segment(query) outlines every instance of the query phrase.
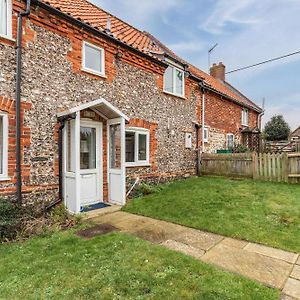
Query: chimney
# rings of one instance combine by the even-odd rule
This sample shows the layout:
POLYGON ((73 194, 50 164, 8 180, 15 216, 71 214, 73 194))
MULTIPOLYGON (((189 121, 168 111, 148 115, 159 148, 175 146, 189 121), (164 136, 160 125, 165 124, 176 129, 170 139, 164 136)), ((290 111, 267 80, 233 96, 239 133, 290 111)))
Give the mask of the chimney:
POLYGON ((225 81, 225 66, 221 61, 218 65, 214 63, 212 67, 210 69, 210 75, 215 78, 220 80, 225 81))

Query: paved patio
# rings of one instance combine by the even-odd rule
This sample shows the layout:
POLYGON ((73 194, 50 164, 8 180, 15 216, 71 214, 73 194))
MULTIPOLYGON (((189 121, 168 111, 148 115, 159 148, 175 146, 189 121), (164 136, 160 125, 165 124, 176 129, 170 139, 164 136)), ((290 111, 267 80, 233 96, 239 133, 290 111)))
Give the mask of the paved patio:
POLYGON ((92 221, 99 224, 104 223, 110 224, 118 228, 122 231, 136 236, 140 238, 173 250, 178 251, 210 264, 215 265, 224 269, 258 281, 270 287, 276 288, 282 290, 282 299, 287 300, 300 299, 300 259, 299 254, 289 252, 249 242, 228 238, 223 236, 202 231, 163 221, 118 211, 105 214, 103 209, 99 216, 96 212, 88 216, 92 221))

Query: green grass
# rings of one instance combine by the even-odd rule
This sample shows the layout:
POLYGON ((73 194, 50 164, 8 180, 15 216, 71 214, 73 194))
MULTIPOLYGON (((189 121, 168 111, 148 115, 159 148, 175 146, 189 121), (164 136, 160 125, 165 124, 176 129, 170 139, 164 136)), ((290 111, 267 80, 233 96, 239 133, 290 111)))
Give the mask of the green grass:
POLYGON ((97 237, 90 240, 83 240, 76 236, 71 231, 67 231, 43 238, 39 237, 31 239, 25 243, 19 243, 0 245, 0 299, 173 299, 244 299, 265 299, 270 300, 279 298, 279 292, 242 277, 219 270, 187 256, 146 242, 125 234, 115 233, 97 237))
POLYGON ((126 211, 172 222, 237 238, 248 240, 291 251, 300 252, 300 185, 293 185, 247 180, 234 180, 216 177, 202 177, 189 179, 172 183, 166 186, 162 191, 132 201, 123 209, 126 211))

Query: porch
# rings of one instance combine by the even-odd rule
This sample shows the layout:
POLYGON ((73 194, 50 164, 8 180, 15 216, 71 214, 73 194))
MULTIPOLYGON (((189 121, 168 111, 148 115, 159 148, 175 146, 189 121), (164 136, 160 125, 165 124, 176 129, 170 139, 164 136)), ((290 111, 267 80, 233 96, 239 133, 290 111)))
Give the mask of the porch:
POLYGON ((58 120, 64 120, 62 136, 62 194, 66 208, 72 213, 80 213, 85 207, 95 205, 99 203, 106 203, 120 205, 124 205, 126 201, 126 190, 125 181, 126 177, 125 162, 125 123, 129 121, 128 117, 104 99, 99 99, 75 107, 57 114, 58 120))

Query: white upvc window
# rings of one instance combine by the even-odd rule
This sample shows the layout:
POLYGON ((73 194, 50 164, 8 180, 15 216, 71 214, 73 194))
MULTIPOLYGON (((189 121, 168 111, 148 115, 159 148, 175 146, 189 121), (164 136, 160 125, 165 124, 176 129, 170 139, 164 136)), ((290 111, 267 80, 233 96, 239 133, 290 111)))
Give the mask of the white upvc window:
POLYGON ((206 126, 204 126, 203 135, 204 135, 203 138, 204 142, 208 142, 209 140, 209 128, 206 126))
POLYGON ((242 125, 244 126, 248 126, 249 124, 249 110, 245 108, 242 110, 242 125))
POLYGON ((11 38, 12 36, 12 0, 0 0, 0 36, 11 38))
POLYGON ((7 114, 0 112, 0 180, 7 180, 8 178, 8 118, 7 114))
POLYGON ((185 95, 185 73, 183 69, 178 66, 172 65, 170 64, 166 70, 164 74, 164 92, 175 95, 175 96, 184 97, 185 95))
POLYGON ((150 137, 149 130, 142 128, 126 128, 126 166, 142 166, 149 165, 149 159, 150 137))
POLYGON ((230 133, 227 134, 227 139, 226 143, 227 145, 227 149, 231 149, 234 148, 235 138, 234 134, 230 133))
POLYGON ((105 76, 105 50, 92 44, 87 42, 83 41, 82 50, 82 70, 93 74, 101 76, 105 76))

